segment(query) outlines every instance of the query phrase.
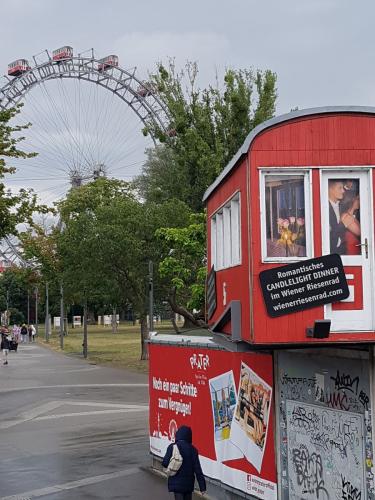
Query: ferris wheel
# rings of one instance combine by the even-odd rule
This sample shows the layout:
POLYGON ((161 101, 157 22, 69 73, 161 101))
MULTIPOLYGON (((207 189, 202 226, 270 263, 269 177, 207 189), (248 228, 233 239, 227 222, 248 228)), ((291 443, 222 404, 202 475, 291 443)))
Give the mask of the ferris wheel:
POLYGON ((143 151, 156 141, 151 132, 156 126, 168 134, 168 114, 166 106, 159 97, 151 83, 137 77, 135 68, 128 70, 121 68, 116 54, 97 59, 93 48, 87 53, 75 55, 72 47, 65 46, 53 51, 51 55, 47 50, 33 57, 33 65, 23 58, 8 64, 8 73, 0 87, 0 108, 7 109, 22 102, 24 106, 18 119, 20 123, 30 122, 33 126, 25 133, 26 139, 21 146, 28 151, 37 152, 38 156, 32 159, 14 161, 18 173, 8 179, 11 184, 21 182, 34 189, 49 203, 64 193, 71 185, 76 186, 87 180, 103 175, 129 179, 138 173, 144 160, 143 151), (147 138, 142 133, 146 129, 150 132, 147 138))
MULTIPOLYGON (((22 102, 23 107, 16 119, 17 124, 31 123, 30 129, 22 132, 26 137, 21 146, 24 151, 37 153, 37 157, 12 160, 11 165, 16 167, 16 173, 5 178, 6 182, 11 188, 28 187, 33 189, 44 203, 51 204, 63 196, 69 189, 101 176, 130 180, 139 173, 145 160, 144 151, 155 144, 156 140, 152 133, 156 127, 172 137, 174 131, 169 129, 170 121, 167 108, 158 95, 153 84, 136 75, 136 68, 124 69, 120 66, 118 57, 114 55, 97 58, 94 49, 75 55, 72 47, 64 46, 50 53, 48 49, 33 57, 31 63, 26 59, 19 59, 9 64, 7 73, 0 82, 0 109, 9 109, 22 102), (148 135, 142 134, 147 129, 148 135)), ((9 255, 16 250, 16 245, 3 240, 0 245, 0 255, 9 255)))

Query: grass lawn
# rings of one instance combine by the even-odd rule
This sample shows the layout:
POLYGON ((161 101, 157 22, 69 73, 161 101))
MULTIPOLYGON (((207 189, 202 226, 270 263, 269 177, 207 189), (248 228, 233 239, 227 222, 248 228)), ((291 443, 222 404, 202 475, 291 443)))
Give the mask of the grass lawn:
MULTIPOLYGON (((140 325, 126 324, 128 325, 120 325, 116 334, 112 334, 111 327, 106 327, 94 325, 89 325, 88 330, 88 361, 92 363, 103 364, 125 368, 146 373, 148 372, 148 361, 140 361, 141 349, 140 325)), ((82 355, 83 332, 83 328, 69 328, 69 333, 64 338, 64 353, 82 355)), ((44 339, 44 328, 40 326, 39 333, 38 342, 56 351, 60 351, 60 342, 59 331, 53 329, 48 344, 44 339)), ((158 325, 158 330, 170 330, 171 326, 170 321, 164 325, 158 325)))

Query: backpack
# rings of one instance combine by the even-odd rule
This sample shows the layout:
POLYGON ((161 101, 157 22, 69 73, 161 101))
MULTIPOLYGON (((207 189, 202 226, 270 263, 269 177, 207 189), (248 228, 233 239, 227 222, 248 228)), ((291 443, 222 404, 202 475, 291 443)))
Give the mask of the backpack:
POLYGON ((167 468, 165 470, 166 474, 168 477, 175 476, 181 467, 183 460, 183 459, 178 448, 177 444, 174 444, 173 447, 172 455, 167 468))
POLYGON ((21 334, 23 335, 27 335, 28 332, 26 326, 22 326, 21 330, 21 334))

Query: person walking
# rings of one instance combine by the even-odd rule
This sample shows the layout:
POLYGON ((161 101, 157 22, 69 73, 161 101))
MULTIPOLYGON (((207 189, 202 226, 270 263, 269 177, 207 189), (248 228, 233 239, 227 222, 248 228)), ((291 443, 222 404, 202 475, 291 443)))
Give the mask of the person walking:
POLYGON ((14 324, 13 327, 12 334, 14 339, 17 344, 20 342, 20 327, 16 324, 14 324))
POLYGON ((32 336, 32 342, 35 342, 36 330, 35 326, 32 324, 30 325, 32 336))
POLYGON ((10 347, 10 340, 8 337, 8 333, 6 332, 2 332, 1 335, 1 347, 0 345, 3 355, 3 363, 4 365, 8 365, 8 355, 10 347))
POLYGON ((23 324, 21 328, 21 331, 22 343, 26 343, 27 342, 27 338, 28 330, 26 326, 26 324, 23 324))
POLYGON ((17 329, 15 337, 18 345, 21 341, 21 327, 17 325, 17 329))
POLYGON ((32 325, 29 324, 27 328, 28 333, 29 343, 33 342, 32 341, 32 325))
POLYGON ((175 442, 169 445, 162 462, 163 467, 167 469, 172 456, 174 443, 176 444, 182 457, 182 464, 176 474, 168 478, 168 491, 173 492, 176 500, 191 500, 196 476, 200 490, 204 494, 206 490, 206 482, 202 470, 197 449, 192 445, 192 429, 187 426, 182 426, 177 430, 175 442))

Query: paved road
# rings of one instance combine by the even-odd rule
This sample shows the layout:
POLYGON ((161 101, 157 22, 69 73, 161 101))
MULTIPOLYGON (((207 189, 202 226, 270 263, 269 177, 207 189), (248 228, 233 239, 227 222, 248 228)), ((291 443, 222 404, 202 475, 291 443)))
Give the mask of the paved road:
POLYGON ((148 392, 146 375, 88 364, 82 360, 52 352, 35 344, 20 345, 18 353, 10 353, 8 366, 0 365, 0 500, 27 500, 33 498, 41 498, 54 500, 135 499, 166 499, 171 498, 166 491, 165 481, 143 469, 149 465, 147 424, 148 416, 148 392))

